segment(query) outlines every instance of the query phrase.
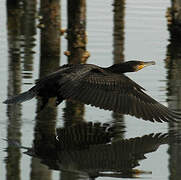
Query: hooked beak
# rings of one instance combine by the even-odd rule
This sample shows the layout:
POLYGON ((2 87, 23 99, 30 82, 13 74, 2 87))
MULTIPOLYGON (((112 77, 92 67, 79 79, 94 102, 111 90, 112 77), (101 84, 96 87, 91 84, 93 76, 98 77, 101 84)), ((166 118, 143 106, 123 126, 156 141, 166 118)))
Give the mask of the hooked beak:
POLYGON ((139 66, 138 64, 136 70, 137 68, 137 71, 142 69, 143 68, 151 65, 155 65, 156 64, 155 61, 151 61, 147 62, 142 62, 139 66))

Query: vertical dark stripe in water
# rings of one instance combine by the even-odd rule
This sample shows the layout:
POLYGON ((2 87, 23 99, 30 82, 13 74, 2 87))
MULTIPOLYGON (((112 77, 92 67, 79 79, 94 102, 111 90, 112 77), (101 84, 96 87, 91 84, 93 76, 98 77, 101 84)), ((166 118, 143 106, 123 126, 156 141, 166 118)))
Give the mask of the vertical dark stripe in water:
MULTIPOLYGON (((88 52, 86 50, 87 39, 86 30, 86 0, 68 0, 67 3, 68 23, 67 35, 68 45, 68 63, 76 64, 83 63, 87 60, 88 56, 87 57, 88 52)), ((66 106, 64 110, 64 119, 65 127, 70 126, 74 123, 80 122, 84 120, 84 114, 85 108, 84 110, 84 105, 81 103, 70 101, 66 101, 66 106)), ((72 180, 79 179, 78 174, 79 173, 74 173, 64 172, 65 171, 61 172, 60 179, 63 180, 72 180)))
MULTIPOLYGON (((170 41, 170 43, 168 46, 166 66, 168 69, 167 73, 168 83, 168 107, 172 109, 181 109, 181 61, 181 43, 179 42, 170 41)), ((179 180, 181 176, 180 166, 181 156, 181 145, 180 143, 176 144, 171 143, 169 146, 168 152, 170 156, 169 161, 170 178, 169 179, 179 180)), ((169 128, 171 132, 172 129, 179 130, 179 132, 181 128, 181 124, 176 123, 169 123, 169 128)), ((175 141, 177 141, 177 137, 175 137, 175 141)))
MULTIPOLYGON (((39 73, 40 71, 39 77, 41 78, 54 71, 59 67, 60 59, 60 30, 61 26, 60 13, 60 0, 46 1, 42 0, 40 4, 40 13, 41 17, 40 22, 41 31, 40 38, 41 39, 40 44, 40 64, 39 73)), ((55 98, 51 98, 46 106, 41 112, 38 112, 36 118, 35 116, 36 121, 34 133, 34 139, 33 143, 36 149, 42 153, 42 152, 46 153, 46 149, 51 150, 51 148, 53 153, 54 146, 56 122, 57 118, 57 110, 55 106, 55 98), (44 146, 41 146, 43 142, 44 146), (44 147, 42 151, 41 147, 44 147)), ((44 166, 36 158, 32 158, 30 179, 35 180, 51 180, 51 170, 44 166)), ((38 110, 40 109, 41 101, 38 100, 37 109, 38 110)))
POLYGON ((181 42, 181 0, 171 0, 171 6, 172 7, 168 8, 166 15, 168 23, 168 28, 170 32, 171 37, 172 35, 172 39, 174 39, 178 40, 178 38, 181 42))
MULTIPOLYGON (((170 33, 170 39, 169 44, 167 48, 167 55, 166 61, 167 75, 168 83, 167 81, 168 99, 168 104, 169 108, 181 110, 181 31, 180 29, 181 25, 181 20, 178 16, 178 15, 181 11, 177 8, 180 7, 181 9, 181 1, 172 1, 172 6, 168 12, 167 15, 168 24, 168 28, 170 33)), ((180 164, 181 158, 181 144, 179 143, 177 144, 169 143, 168 153, 170 157, 169 158, 169 170, 170 172, 169 179, 179 180, 181 176, 180 164)), ((181 124, 176 123, 169 123, 169 129, 170 136, 171 138, 171 133, 172 129, 180 131, 181 127, 181 124)), ((174 137, 176 143, 179 137, 174 137)))
POLYGON ((113 7, 113 53, 114 63, 119 63, 124 61, 124 38, 125 18, 125 0, 114 0, 113 7))
MULTIPOLYGON (((67 34, 68 46, 68 53, 69 51, 68 59, 68 63, 77 64, 81 63, 85 63, 88 57, 88 53, 86 50, 87 39, 86 30, 86 0, 68 0, 67 4, 68 22, 67 34)), ((65 126, 69 126, 70 125, 74 122, 79 122, 85 120, 83 119, 85 108, 84 110, 84 105, 81 103, 70 101, 66 101, 66 106, 64 110, 64 114, 65 126)))
MULTIPOLYGON (((7 28, 8 36, 7 34, 8 40, 8 49, 9 53, 8 62, 8 96, 13 96, 20 93, 21 91, 21 66, 20 47, 20 43, 19 39, 20 35, 20 19, 22 11, 19 7, 19 5, 18 1, 12 3, 12 1, 7 1, 7 28)), ((8 105, 7 108, 8 125, 7 130, 7 139, 11 139, 21 143, 21 105, 8 105)), ((20 173, 21 175, 20 167, 20 163, 21 157, 20 150, 14 147, 8 145, 7 149, 6 168, 6 178, 7 180, 16 179, 20 179, 20 173)))
MULTIPOLYGON (((40 20, 41 34, 41 44, 40 42, 41 52, 42 60, 49 56, 55 57, 56 56, 60 56, 60 24, 60 0, 54 0, 50 1, 46 0, 41 0, 40 3, 40 14, 41 18, 40 20)), ((53 60, 52 58, 52 62, 53 64, 53 60)))
MULTIPOLYGON (((22 14, 21 21, 21 53, 23 65, 23 78, 29 79, 32 78, 33 65, 34 53, 33 48, 35 47, 36 43, 35 34, 36 36, 36 9, 37 3, 36 5, 36 0, 30 0, 32 1, 26 0, 24 0, 22 6, 24 13, 22 14)), ((24 82, 27 83, 29 82, 24 82)))
POLYGON ((88 57, 88 53, 86 50, 87 39, 86 30, 86 0, 68 0, 67 3, 68 23, 67 33, 68 45, 68 53, 69 51, 68 59, 68 63, 76 64, 85 62, 86 61, 88 57))
POLYGON ((72 101, 71 100, 67 100, 66 102, 66 106, 63 111, 64 111, 64 116, 65 126, 70 126, 74 123, 84 121, 84 117, 85 109, 84 104, 72 101))
MULTIPOLYGON (((113 56, 114 64, 119 63, 124 61, 124 29, 125 25, 124 21, 125 15, 125 0, 114 0, 113 5, 113 56)), ((119 133, 115 136, 115 138, 119 138, 123 136, 124 128, 124 116, 119 113, 117 113, 113 112, 112 115, 113 121, 116 122, 121 122, 119 123, 114 123, 116 124, 116 128, 119 133)), ((118 99, 117 102, 118 104, 118 99)))

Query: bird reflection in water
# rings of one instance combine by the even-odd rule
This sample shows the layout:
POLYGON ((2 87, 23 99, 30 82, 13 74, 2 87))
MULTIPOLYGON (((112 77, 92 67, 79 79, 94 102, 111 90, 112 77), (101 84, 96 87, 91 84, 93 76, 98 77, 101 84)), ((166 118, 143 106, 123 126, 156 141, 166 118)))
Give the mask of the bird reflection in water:
MULTIPOLYGON (((34 145, 33 148, 28 148, 28 151, 24 153, 34 157, 41 159, 41 163, 47 165, 50 169, 63 171, 69 173, 74 173, 81 177, 88 177, 92 179, 103 176, 106 177, 113 177, 117 178, 124 177, 134 178, 144 173, 152 173, 134 169, 139 166, 139 161, 146 159, 145 154, 153 152, 157 150, 160 145, 170 143, 171 141, 171 136, 168 137, 167 133, 164 134, 160 133, 145 135, 141 137, 137 137, 129 139, 115 138, 114 137, 118 137, 118 130, 117 124, 106 124, 87 122, 83 122, 68 127, 62 128, 57 129, 57 133, 54 137, 54 141, 48 142, 47 143, 47 139, 51 139, 53 138, 48 138, 44 135, 38 140, 34 141, 34 145)), ((177 141, 178 144, 178 138, 177 141)))

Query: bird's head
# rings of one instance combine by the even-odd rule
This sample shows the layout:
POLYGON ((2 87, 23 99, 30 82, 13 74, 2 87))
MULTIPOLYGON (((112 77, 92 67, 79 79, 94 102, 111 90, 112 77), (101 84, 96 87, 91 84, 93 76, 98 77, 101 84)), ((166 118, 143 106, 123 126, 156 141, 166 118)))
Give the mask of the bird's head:
POLYGON ((141 61, 128 61, 123 63, 125 68, 125 72, 135 72, 140 70, 145 67, 152 65, 156 64, 155 63, 154 61, 145 62, 141 61))

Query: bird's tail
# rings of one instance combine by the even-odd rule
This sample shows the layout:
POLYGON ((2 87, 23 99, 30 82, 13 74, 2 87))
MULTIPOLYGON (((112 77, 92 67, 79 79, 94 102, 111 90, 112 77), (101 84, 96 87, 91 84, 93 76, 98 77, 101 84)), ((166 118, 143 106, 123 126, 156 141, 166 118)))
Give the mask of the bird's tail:
POLYGON ((32 91, 28 91, 24 92, 20 94, 10 98, 4 101, 3 103, 8 104, 14 104, 21 103, 25 101, 29 100, 36 96, 36 93, 32 91))

